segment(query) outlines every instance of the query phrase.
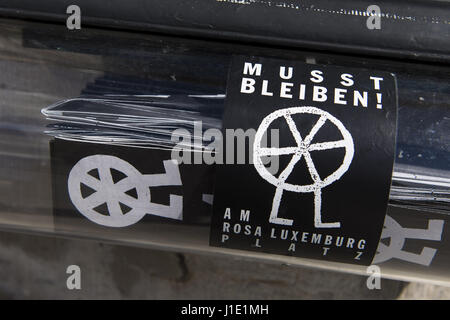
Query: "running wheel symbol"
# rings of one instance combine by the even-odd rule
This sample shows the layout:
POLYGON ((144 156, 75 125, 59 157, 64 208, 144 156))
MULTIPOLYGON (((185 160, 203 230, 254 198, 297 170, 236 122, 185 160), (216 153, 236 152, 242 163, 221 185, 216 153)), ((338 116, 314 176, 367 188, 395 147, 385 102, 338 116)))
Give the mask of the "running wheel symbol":
POLYGON ((127 162, 117 157, 106 155, 94 155, 83 158, 75 164, 68 177, 68 189, 70 199, 79 212, 92 221, 98 224, 110 227, 125 227, 136 223, 147 214, 155 215, 178 220, 182 220, 182 196, 170 194, 170 202, 168 206, 151 202, 150 187, 174 185, 182 185, 178 165, 174 160, 167 160, 163 162, 166 173, 160 174, 141 174, 137 169, 127 162), (84 198, 81 188, 83 184, 88 187, 94 192, 84 198), (111 169, 117 171, 125 178, 114 182, 111 169), (106 203, 108 214, 103 214, 95 209, 106 203), (131 189, 135 191, 133 196, 128 193, 131 189), (92 171, 97 171, 97 176, 91 175, 92 171))
POLYGON ((354 146, 352 137, 349 132, 339 120, 330 114, 320 109, 313 107, 293 107, 278 110, 270 114, 263 119, 256 133, 253 148, 253 161, 255 168, 261 177, 276 187, 275 195, 273 199, 269 222, 282 225, 293 225, 293 220, 278 217, 278 211, 284 190, 299 193, 314 193, 314 224, 316 228, 340 228, 340 222, 334 222, 328 223, 322 222, 321 211, 322 194, 321 189, 341 178, 343 174, 347 171, 352 161, 354 154, 354 146), (262 147, 261 142, 263 136, 268 129, 272 122, 280 117, 284 117, 296 143, 296 146, 279 148, 262 147), (345 155, 341 165, 338 169, 322 180, 312 160, 310 153, 316 151, 334 149, 337 148, 345 148, 345 155), (303 156, 313 183, 305 185, 299 185, 288 183, 286 181, 296 165, 303 156), (276 177, 267 170, 262 161, 262 157, 267 156, 279 156, 282 155, 293 155, 285 169, 276 177), (339 131, 342 136, 341 140, 317 143, 311 143, 314 137, 326 121, 330 121, 339 131), (311 114, 319 116, 318 120, 314 125, 308 135, 303 139, 292 116, 296 114, 311 114))

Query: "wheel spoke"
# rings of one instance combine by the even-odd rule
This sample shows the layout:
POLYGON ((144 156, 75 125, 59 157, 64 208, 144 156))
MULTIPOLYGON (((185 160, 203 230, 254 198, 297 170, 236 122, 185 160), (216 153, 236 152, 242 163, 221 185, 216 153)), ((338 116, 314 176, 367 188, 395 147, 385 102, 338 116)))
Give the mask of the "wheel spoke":
POLYGON ((323 114, 318 120, 311 130, 309 134, 305 137, 304 142, 306 145, 310 144, 316 134, 322 126, 323 126, 327 119, 326 118, 323 114))
POLYGON ((298 147, 286 147, 284 148, 260 148, 255 152, 260 156, 272 156, 285 155, 294 154, 298 149, 298 147))
POLYGON ((111 217, 119 217, 123 216, 121 207, 120 207, 118 199, 108 199, 107 202, 108 210, 111 217))
POLYGON ((300 153, 294 155, 289 163, 285 169, 280 174, 278 179, 284 183, 292 172, 294 167, 300 160, 302 156, 302 154, 300 153))
POLYGON ((88 174, 82 174, 80 178, 80 182, 94 190, 99 190, 101 186, 101 181, 94 177, 88 174))
POLYGON ((335 141, 319 143, 311 144, 308 149, 308 151, 326 150, 330 149, 341 148, 346 146, 346 141, 344 140, 338 140, 340 141, 335 141))
POLYGON ((121 191, 121 192, 125 192, 134 188, 138 182, 134 180, 129 177, 128 177, 126 178, 125 178, 116 183, 114 187, 121 191))
POLYGON ((117 200, 122 203, 126 205, 131 208, 133 208, 139 205, 139 200, 127 194, 123 193, 117 200))
POLYGON ((290 130, 296 142, 299 147, 303 144, 303 140, 299 131, 298 130, 296 125, 291 116, 290 114, 284 116, 286 120, 290 130))
POLYGON ((309 172, 314 183, 320 182, 322 181, 317 171, 310 155, 308 151, 307 150, 304 154, 305 159, 309 172))
POLYGON ((98 191, 94 193, 83 199, 83 201, 85 201, 87 207, 94 208, 106 202, 103 192, 100 192, 98 191))
POLYGON ((114 184, 113 181, 111 173, 111 169, 108 167, 103 166, 99 166, 99 168, 98 168, 100 180, 104 186, 109 186, 114 184))

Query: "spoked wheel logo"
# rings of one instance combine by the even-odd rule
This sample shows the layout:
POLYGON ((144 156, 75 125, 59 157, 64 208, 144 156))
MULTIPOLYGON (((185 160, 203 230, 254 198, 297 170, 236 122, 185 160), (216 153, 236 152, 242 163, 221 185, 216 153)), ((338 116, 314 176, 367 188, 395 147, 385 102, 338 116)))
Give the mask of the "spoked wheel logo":
POLYGON ((178 220, 182 220, 182 196, 170 195, 170 206, 153 203, 151 201, 150 187, 173 185, 181 185, 181 180, 177 163, 169 160, 163 162, 166 173, 160 174, 143 175, 137 169, 127 162, 117 157, 106 155, 93 155, 81 159, 72 169, 69 175, 68 182, 69 197, 80 213, 90 220, 98 224, 111 227, 123 227, 131 225, 139 221, 147 214, 156 215, 178 220), (119 172, 124 178, 116 182, 113 181, 112 170, 119 172), (89 195, 84 197, 81 189, 83 185, 94 191, 89 195), (100 213, 97 208, 106 204, 107 214, 100 213), (129 191, 135 191, 131 196, 129 191), (91 174, 96 171, 96 175, 91 174))
POLYGON ((265 117, 259 127, 255 136, 253 152, 253 162, 256 169, 261 177, 276 187, 275 195, 273 199, 269 222, 282 225, 293 225, 293 220, 278 217, 278 211, 284 190, 300 193, 314 193, 314 224, 316 228, 340 228, 340 222, 322 222, 321 210, 322 198, 322 188, 326 187, 342 177, 342 176, 348 169, 352 161, 354 154, 354 146, 352 136, 340 121, 330 114, 320 109, 313 107, 295 107, 277 110, 265 117), (277 119, 284 117, 297 145, 291 147, 275 148, 263 147, 261 142, 264 134, 268 131, 269 126, 277 119), (345 148, 345 155, 341 164, 336 171, 324 178, 321 178, 311 157, 311 152, 319 152, 323 150, 337 149, 335 148, 345 148), (292 155, 291 159, 286 167, 277 177, 269 172, 263 163, 262 158, 265 156, 279 156, 281 155, 292 155), (296 165, 302 158, 304 158, 313 183, 309 184, 292 184, 286 182, 296 165), (327 121, 330 121, 339 131, 342 136, 341 140, 317 143, 312 143, 314 136, 327 121), (301 116, 303 114, 310 114, 319 116, 319 118, 305 138, 302 137, 292 116, 293 115, 301 116))

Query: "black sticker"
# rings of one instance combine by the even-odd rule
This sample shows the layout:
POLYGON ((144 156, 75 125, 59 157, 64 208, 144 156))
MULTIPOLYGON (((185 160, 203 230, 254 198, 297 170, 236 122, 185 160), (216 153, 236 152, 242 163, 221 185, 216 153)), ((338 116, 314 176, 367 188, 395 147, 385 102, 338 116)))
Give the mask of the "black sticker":
POLYGON ((188 164, 179 164, 171 159, 171 150, 166 150, 124 147, 101 144, 76 142, 54 139, 51 143, 54 215, 56 229, 70 228, 75 221, 87 228, 98 227, 100 231, 105 228, 131 228, 135 225, 150 223, 208 225, 210 221, 214 171, 212 166, 188 164))
POLYGON ((252 57, 234 57, 229 74, 224 122, 225 158, 235 162, 218 166, 214 199, 214 209, 209 243, 214 246, 369 265, 374 257, 382 229, 388 201, 395 150, 397 101, 395 77, 391 73, 252 57), (236 142, 243 131, 249 137, 244 148, 236 142))

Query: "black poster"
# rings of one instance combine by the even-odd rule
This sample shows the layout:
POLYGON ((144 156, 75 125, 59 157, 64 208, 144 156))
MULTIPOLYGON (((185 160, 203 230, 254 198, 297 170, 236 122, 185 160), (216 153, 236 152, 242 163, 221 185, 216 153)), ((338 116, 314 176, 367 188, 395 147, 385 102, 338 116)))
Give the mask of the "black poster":
POLYGON ((96 227, 100 230, 107 228, 132 228, 147 223, 158 222, 156 223, 206 225, 210 223, 211 207, 210 200, 213 188, 214 167, 205 165, 181 164, 171 159, 171 150, 136 148, 90 143, 76 142, 54 139, 51 144, 54 214, 56 229, 63 226, 63 221, 73 221, 91 228, 96 227))
POLYGON ((395 77, 390 73, 254 57, 234 57, 229 75, 223 130, 224 135, 226 164, 218 166, 214 199, 214 208, 210 239, 211 245, 230 248, 369 265, 373 259, 380 237, 386 212, 391 180, 395 150, 397 102, 395 77))

